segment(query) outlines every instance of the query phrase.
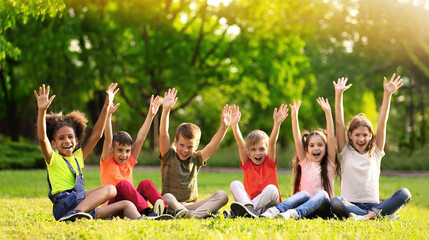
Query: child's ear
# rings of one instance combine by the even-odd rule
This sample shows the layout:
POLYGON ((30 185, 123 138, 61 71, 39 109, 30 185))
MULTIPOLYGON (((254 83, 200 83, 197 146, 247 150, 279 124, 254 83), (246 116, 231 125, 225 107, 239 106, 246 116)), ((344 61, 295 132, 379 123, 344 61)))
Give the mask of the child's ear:
POLYGON ((51 140, 50 144, 51 142, 51 147, 54 148, 56 148, 56 144, 55 140, 51 140))

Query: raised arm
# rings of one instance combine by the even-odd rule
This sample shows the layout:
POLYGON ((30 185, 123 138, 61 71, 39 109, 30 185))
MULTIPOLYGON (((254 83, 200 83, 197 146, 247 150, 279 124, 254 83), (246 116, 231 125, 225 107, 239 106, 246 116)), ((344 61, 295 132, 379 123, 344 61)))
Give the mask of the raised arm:
POLYGON ((37 126, 37 134, 42 153, 44 156, 45 160, 49 165, 52 155, 53 151, 46 132, 46 112, 48 108, 52 102, 55 97, 55 94, 49 98, 50 87, 45 88, 45 84, 43 84, 42 87, 39 87, 39 95, 35 89, 34 93, 37 100, 38 111, 37 126))
POLYGON ((294 99, 294 104, 290 105, 291 109, 292 127, 292 129, 294 140, 296 152, 299 160, 300 161, 304 160, 306 156, 303 144, 301 139, 301 135, 298 122, 298 111, 301 104, 301 100, 297 100, 299 101, 297 103, 294 99))
POLYGON ((377 131, 375 140, 376 144, 381 151, 383 151, 385 145, 385 141, 386 129, 388 117, 390 106, 391 97, 394 92, 401 87, 402 87, 402 80, 399 75, 397 77, 394 73, 388 83, 386 77, 384 77, 384 91, 382 105, 380 111, 380 115, 378 123, 377 131))
POLYGON ((111 105, 109 106, 108 115, 106 121, 104 135, 104 140, 102 152, 101 157, 101 161, 103 161, 107 159, 109 157, 112 145, 112 123, 111 121, 112 115, 120 105, 118 102, 116 105, 111 105))
POLYGON ((346 142, 345 127, 344 120, 343 99, 343 92, 348 89, 352 86, 352 84, 346 85, 348 79, 343 77, 338 79, 337 83, 333 82, 335 89, 335 108, 336 130, 336 135, 338 147, 338 151, 341 152, 346 142))
POLYGON ((233 105, 232 108, 231 122, 231 126, 235 140, 236 140, 239 152, 240 161, 243 165, 247 159, 247 153, 244 139, 243 139, 238 123, 240 119, 241 115, 241 113, 239 110, 239 106, 233 105))
POLYGON ((202 149, 201 153, 203 162, 206 162, 218 147, 223 139, 225 135, 227 130, 231 123, 231 116, 232 112, 231 108, 227 105, 225 105, 222 110, 221 125, 219 129, 212 138, 210 142, 202 149))
POLYGON ((281 124, 286 118, 288 115, 288 109, 286 104, 282 104, 279 109, 275 108, 273 114, 273 118, 274 122, 272 131, 269 139, 268 150, 268 155, 269 159, 273 162, 275 162, 276 158, 276 144, 278 137, 281 124))
MULTIPOLYGON (((105 126, 107 119, 108 111, 111 105, 113 105, 113 101, 115 94, 119 91, 119 87, 118 89, 116 89, 117 83, 111 83, 106 91, 107 95, 106 96, 105 102, 102 109, 99 117, 96 123, 95 124, 90 136, 83 147, 82 146, 83 159, 85 160, 93 150, 97 143, 101 138, 103 134, 105 126)), ((77 140, 81 141, 84 139, 79 139, 77 140)))
POLYGON ((152 94, 151 98, 148 113, 144 122, 137 135, 136 140, 132 148, 131 153, 133 157, 137 160, 145 139, 146 139, 148 133, 152 123, 153 119, 157 112, 161 104, 161 100, 159 96, 154 97, 152 94))
POLYGON ((177 91, 174 87, 173 89, 168 89, 168 90, 164 95, 163 103, 163 107, 161 117, 159 131, 159 141, 160 151, 161 157, 165 155, 168 151, 170 147, 170 139, 168 131, 169 125, 169 117, 171 108, 172 108, 177 101, 178 98, 176 97, 177 91))
POLYGON ((320 97, 317 100, 318 104, 320 105, 322 109, 325 113, 326 120, 327 138, 328 160, 332 162, 334 165, 336 162, 336 148, 334 130, 334 126, 331 109, 329 102, 327 98, 324 99, 320 97))

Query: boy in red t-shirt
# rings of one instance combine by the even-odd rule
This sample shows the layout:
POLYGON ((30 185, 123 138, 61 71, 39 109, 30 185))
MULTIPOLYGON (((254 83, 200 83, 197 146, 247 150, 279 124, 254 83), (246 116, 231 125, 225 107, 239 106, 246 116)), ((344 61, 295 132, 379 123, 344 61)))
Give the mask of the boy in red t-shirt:
POLYGON ((139 131, 135 143, 132 138, 126 131, 119 131, 112 135, 112 130, 111 117, 113 113, 117 108, 119 104, 109 110, 105 130, 105 136, 102 153, 100 161, 100 173, 101 185, 112 185, 116 186, 117 196, 109 200, 108 205, 122 200, 128 200, 134 203, 140 213, 150 219, 173 219, 172 215, 162 214, 167 211, 167 206, 159 192, 151 180, 142 180, 136 189, 134 188, 132 171, 137 162, 140 151, 151 125, 153 118, 156 114, 162 101, 158 95, 155 99, 152 94, 150 105, 146 119, 139 131), (148 201, 153 205, 153 209, 148 205, 148 201))
POLYGON ((256 218, 268 208, 277 205, 281 200, 278 186, 276 166, 277 166, 276 151, 276 143, 278 138, 280 126, 288 115, 288 110, 287 105, 282 104, 278 111, 276 107, 273 114, 274 124, 270 138, 265 132, 258 130, 253 130, 246 138, 245 143, 238 126, 241 115, 239 107, 234 105, 232 109, 231 127, 238 146, 240 158, 240 166, 244 172, 244 180, 242 184, 240 181, 232 181, 230 188, 236 202, 231 204, 231 209, 232 213, 225 209, 224 214, 228 217, 232 215, 246 217, 256 218))

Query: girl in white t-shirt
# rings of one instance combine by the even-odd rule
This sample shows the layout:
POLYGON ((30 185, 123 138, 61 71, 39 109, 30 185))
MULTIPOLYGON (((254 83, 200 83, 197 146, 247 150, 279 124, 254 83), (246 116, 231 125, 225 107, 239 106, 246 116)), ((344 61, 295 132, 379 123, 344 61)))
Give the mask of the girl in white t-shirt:
POLYGON ((333 212, 340 218, 349 217, 359 220, 373 219, 377 216, 381 216, 392 215, 408 202, 411 197, 410 192, 404 188, 398 190, 390 197, 381 203, 379 201, 379 184, 380 168, 381 158, 385 155, 384 150, 386 129, 391 97, 394 92, 402 86, 402 79, 398 75, 395 79, 395 74, 393 74, 389 82, 384 77, 384 91, 377 132, 375 136, 371 124, 364 114, 359 114, 352 119, 347 130, 348 143, 346 140, 342 99, 344 91, 351 87, 351 84, 347 85, 347 78, 338 79, 337 83, 333 82, 335 87, 336 133, 339 155, 342 161, 342 172, 341 197, 336 197, 331 200, 331 207, 333 212))
POLYGON ((304 133, 302 137, 299 129, 298 120, 298 111, 301 104, 300 99, 291 106, 292 127, 297 157, 296 155, 293 165, 294 185, 293 191, 294 195, 285 200, 276 206, 269 209, 260 216, 263 217, 273 218, 277 216, 282 216, 285 220, 292 218, 296 219, 318 217, 327 218, 331 215, 330 210, 329 199, 334 196, 334 180, 337 168, 336 148, 335 143, 334 128, 330 105, 327 99, 319 98, 316 100, 325 113, 327 124, 327 133, 323 130, 308 132, 304 133))

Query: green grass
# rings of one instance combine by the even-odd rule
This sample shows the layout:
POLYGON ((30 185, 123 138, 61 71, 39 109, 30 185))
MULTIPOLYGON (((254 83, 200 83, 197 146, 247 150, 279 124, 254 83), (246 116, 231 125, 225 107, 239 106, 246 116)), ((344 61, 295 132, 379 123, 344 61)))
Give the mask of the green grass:
MULTIPOLYGON (((9 170, 0 172, 0 239, 298 239, 426 239, 429 235, 429 178, 408 178, 382 177, 380 181, 380 198, 386 198, 399 188, 407 187, 413 195, 411 203, 399 212, 401 219, 392 221, 380 220, 363 222, 330 220, 317 219, 313 220, 286 221, 279 219, 268 220, 264 219, 225 219, 220 216, 216 218, 203 220, 143 221, 124 220, 120 219, 91 221, 83 220, 72 223, 56 222, 52 215, 52 205, 47 196, 46 170, 9 170)), ((229 204, 221 210, 228 207, 233 200, 229 190, 230 182, 237 179, 242 180, 242 174, 224 173, 200 173, 198 178, 200 198, 204 198, 215 191, 221 189, 225 190, 230 196, 229 204)), ((151 179, 159 188, 161 185, 160 172, 134 172, 134 180, 151 179)), ((88 189, 99 186, 99 171, 91 170, 85 172, 88 189)), ((290 175, 280 174, 279 178, 280 190, 284 196, 290 193, 290 175)), ((337 182, 335 191, 338 196, 340 188, 337 182)))

